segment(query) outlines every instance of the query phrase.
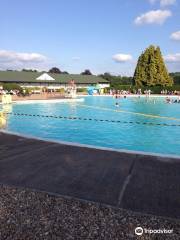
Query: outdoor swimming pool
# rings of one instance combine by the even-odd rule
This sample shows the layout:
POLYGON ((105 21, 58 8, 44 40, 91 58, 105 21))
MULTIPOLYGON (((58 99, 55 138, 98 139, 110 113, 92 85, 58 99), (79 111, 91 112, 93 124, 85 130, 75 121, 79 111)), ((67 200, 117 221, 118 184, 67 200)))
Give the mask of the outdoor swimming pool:
POLYGON ((3 109, 10 112, 7 115, 7 123, 6 130, 26 135, 47 139, 92 145, 99 147, 106 147, 116 149, 122 149, 158 153, 180 155, 180 104, 166 104, 164 98, 148 98, 143 97, 139 98, 135 97, 131 97, 126 99, 118 99, 119 107, 115 106, 116 100, 111 97, 85 97, 84 102, 70 103, 34 103, 28 104, 21 103, 13 104, 12 109, 3 109), (29 114, 34 116, 14 115, 15 114, 29 114), (79 119, 67 119, 70 118, 76 117, 79 119))

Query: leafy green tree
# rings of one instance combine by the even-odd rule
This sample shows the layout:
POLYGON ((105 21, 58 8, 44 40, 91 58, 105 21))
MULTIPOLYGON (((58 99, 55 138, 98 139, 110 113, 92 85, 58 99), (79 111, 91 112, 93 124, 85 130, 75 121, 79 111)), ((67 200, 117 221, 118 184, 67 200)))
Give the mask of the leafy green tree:
POLYGON ((162 86, 172 86, 173 84, 173 80, 169 75, 162 56, 160 48, 152 45, 144 51, 140 56, 136 67, 134 75, 133 80, 136 86, 140 87, 147 86, 157 86, 155 85, 162 86))
POLYGON ((85 71, 80 74, 82 75, 92 75, 91 71, 87 69, 85 71))
POLYGON ((180 85, 180 72, 176 72, 174 73, 170 73, 170 75, 173 79, 174 80, 174 84, 180 85))
POLYGON ((10 91, 13 90, 17 90, 21 92, 24 90, 20 87, 21 86, 15 83, 3 83, 2 85, 4 90, 10 91))
POLYGON ((106 73, 100 75, 98 75, 104 79, 108 80, 110 83, 111 88, 116 89, 121 89, 122 84, 123 86, 126 85, 133 85, 133 79, 132 77, 116 75, 111 75, 111 74, 106 72, 106 73))
POLYGON ((55 67, 51 68, 49 71, 49 73, 51 73, 54 74, 52 73, 61 74, 61 70, 59 68, 55 67))
POLYGON ((36 69, 32 70, 34 69, 22 69, 22 72, 37 72, 37 70, 36 69))

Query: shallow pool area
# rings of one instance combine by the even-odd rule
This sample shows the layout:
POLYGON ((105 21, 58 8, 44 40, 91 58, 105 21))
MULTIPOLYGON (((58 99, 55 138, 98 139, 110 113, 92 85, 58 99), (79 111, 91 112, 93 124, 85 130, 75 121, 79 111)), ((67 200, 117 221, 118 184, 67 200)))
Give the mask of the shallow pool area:
POLYGON ((26 135, 50 140, 63 141, 84 144, 100 147, 106 147, 120 150, 123 149, 127 150, 176 155, 180 156, 180 104, 169 104, 165 103, 165 98, 159 98, 153 97, 149 98, 143 97, 134 97, 115 99, 111 97, 96 97, 89 96, 84 98, 84 102, 52 103, 15 103, 11 106, 0 106, 0 110, 7 112, 7 122, 5 130, 26 135))

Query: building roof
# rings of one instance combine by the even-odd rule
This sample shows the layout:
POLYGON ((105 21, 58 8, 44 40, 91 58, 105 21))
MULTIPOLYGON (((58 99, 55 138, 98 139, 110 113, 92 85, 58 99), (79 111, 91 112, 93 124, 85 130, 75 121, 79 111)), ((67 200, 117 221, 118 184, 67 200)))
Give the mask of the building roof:
POLYGON ((35 82, 40 83, 59 83, 66 84, 70 82, 72 80, 74 80, 75 83, 82 84, 90 84, 105 83, 109 83, 108 81, 100 77, 92 75, 88 75, 68 74, 54 74, 48 73, 48 75, 54 79, 56 79, 54 81, 50 80, 36 80, 44 73, 40 72, 35 72, 15 71, 0 71, 0 82, 7 82, 26 83, 31 83, 35 82))
POLYGON ((45 80, 50 81, 48 80, 52 81, 55 81, 55 79, 51 77, 51 76, 46 73, 44 73, 37 78, 35 79, 38 80, 45 80))

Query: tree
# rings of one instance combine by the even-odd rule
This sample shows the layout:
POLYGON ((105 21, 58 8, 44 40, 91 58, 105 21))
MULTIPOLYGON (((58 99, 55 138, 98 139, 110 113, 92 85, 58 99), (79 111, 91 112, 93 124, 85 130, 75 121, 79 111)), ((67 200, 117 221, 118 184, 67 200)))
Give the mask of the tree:
POLYGON ((60 73, 63 74, 67 74, 65 75, 70 74, 66 71, 63 71, 63 72, 60 73))
POLYGON ((22 72, 37 72, 37 70, 36 69, 32 70, 34 69, 22 69, 22 72))
POLYGON ((87 69, 85 71, 80 74, 82 75, 92 75, 91 71, 87 69))
POLYGON ((61 74, 61 70, 59 68, 55 67, 51 68, 49 71, 49 73, 52 73, 61 74))
POLYGON ((111 75, 111 74, 106 72, 106 73, 100 75, 98 76, 104 79, 109 81, 110 83, 111 88, 117 89, 121 89, 122 85, 131 85, 133 84, 132 77, 116 75, 111 75))
POLYGON ((174 73, 170 73, 170 75, 173 79, 174 80, 174 84, 180 85, 180 72, 176 72, 174 73))
POLYGON ((23 92, 22 88, 20 87, 21 86, 15 83, 3 83, 2 85, 4 90, 10 91, 13 90, 18 90, 19 92, 23 92))
POLYGON ((134 75, 133 80, 136 86, 140 87, 145 86, 154 86, 158 85, 159 86, 172 86, 173 84, 173 80, 169 75, 162 56, 160 48, 152 45, 144 51, 140 56, 136 67, 134 75))

